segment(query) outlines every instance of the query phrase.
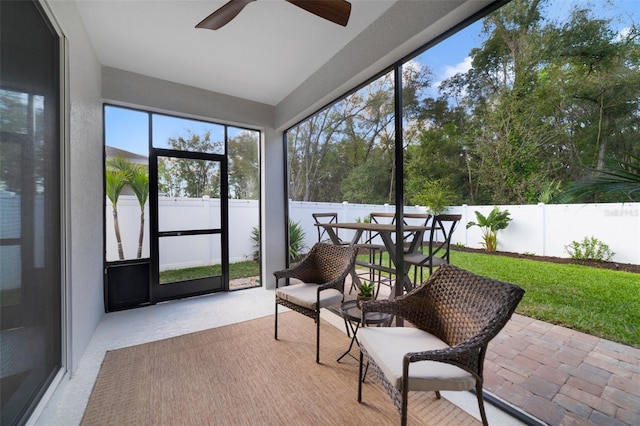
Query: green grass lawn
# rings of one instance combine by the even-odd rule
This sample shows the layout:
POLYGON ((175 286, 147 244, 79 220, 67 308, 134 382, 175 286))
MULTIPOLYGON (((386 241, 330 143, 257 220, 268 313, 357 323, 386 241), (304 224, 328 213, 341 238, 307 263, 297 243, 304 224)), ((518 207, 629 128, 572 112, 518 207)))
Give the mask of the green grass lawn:
POLYGON ((555 324, 561 325, 593 335, 640 348, 640 274, 569 264, 560 264, 488 254, 451 251, 451 263, 477 274, 516 284, 523 288, 526 292, 516 311, 521 314, 555 324))
MULTIPOLYGON (((517 313, 584 332, 589 334, 640 348, 640 274, 569 264, 561 264, 482 253, 461 252, 452 250, 450 263, 480 275, 516 284, 523 288, 526 292, 516 311, 517 313)), ((410 276, 414 277, 411 269, 410 276)))
MULTIPOLYGON (((221 269, 220 265, 211 265, 213 266, 196 267, 165 271, 160 273, 160 283, 174 282, 204 277, 220 275, 221 273, 221 269)), ((253 261, 245 261, 236 263, 230 264, 229 269, 230 280, 241 278, 250 277, 259 275, 259 264, 253 261)))

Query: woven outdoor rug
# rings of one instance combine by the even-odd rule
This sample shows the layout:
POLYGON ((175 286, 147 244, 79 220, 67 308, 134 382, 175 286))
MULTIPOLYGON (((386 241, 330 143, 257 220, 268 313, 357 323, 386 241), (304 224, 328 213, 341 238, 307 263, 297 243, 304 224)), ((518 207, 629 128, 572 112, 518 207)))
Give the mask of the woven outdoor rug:
MULTIPOLYGON (((279 316, 279 341, 273 340, 274 320, 272 316, 107 352, 98 375, 82 420, 82 425, 372 425, 398 425, 401 417, 371 372, 363 387, 363 404, 357 402, 358 362, 347 356, 339 364, 335 360, 348 348, 349 340, 344 333, 323 320, 321 327, 321 364, 315 363, 315 325, 311 319, 293 312, 286 312, 279 316)), ((411 395, 409 403, 409 424, 432 425, 476 425, 481 423, 446 399, 437 400, 434 393, 417 393, 411 395)))

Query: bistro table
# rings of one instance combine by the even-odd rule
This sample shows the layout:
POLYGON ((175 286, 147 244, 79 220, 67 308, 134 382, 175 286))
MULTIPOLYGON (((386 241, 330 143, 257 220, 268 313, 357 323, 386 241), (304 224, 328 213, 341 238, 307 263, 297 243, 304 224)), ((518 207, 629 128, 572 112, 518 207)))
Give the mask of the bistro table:
MULTIPOLYGON (((408 292, 412 289, 412 284, 408 276, 408 268, 405 266, 401 274, 398 274, 395 262, 396 258, 396 244, 393 237, 397 230, 396 224, 378 223, 365 223, 361 222, 347 223, 320 223, 314 225, 325 228, 329 237, 334 244, 340 244, 341 241, 336 232, 337 229, 345 229, 355 231, 353 237, 350 242, 350 245, 357 245, 365 231, 369 231, 375 235, 379 235, 382 240, 391 260, 391 266, 389 267, 359 260, 355 261, 357 265, 393 274, 403 276, 404 290, 408 292)), ((424 225, 404 225, 403 231, 413 236, 409 242, 409 246, 404 254, 413 254, 419 249, 422 242, 424 234, 431 227, 424 225)), ((352 277, 358 288, 362 284, 354 269, 351 273, 352 277)))
MULTIPOLYGON (((357 358, 351 354, 351 352, 354 342, 359 345, 356 334, 361 324, 362 318, 362 311, 357 305, 357 300, 350 300, 342 303, 341 306, 341 312, 343 317, 351 330, 351 340, 348 348, 345 353, 340 356, 337 360, 338 363, 347 355, 349 355, 355 359, 357 358)), ((366 314, 365 321, 367 325, 388 325, 391 319, 391 315, 385 313, 371 312, 366 314)))

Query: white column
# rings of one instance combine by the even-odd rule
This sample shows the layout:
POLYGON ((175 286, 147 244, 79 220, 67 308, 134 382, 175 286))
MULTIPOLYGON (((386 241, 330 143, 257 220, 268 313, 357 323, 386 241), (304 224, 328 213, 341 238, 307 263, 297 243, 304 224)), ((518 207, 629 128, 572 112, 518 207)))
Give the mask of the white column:
POLYGON ((273 272, 286 268, 286 254, 285 225, 286 219, 283 174, 285 168, 284 159, 285 153, 283 139, 283 132, 268 128, 264 130, 261 146, 262 155, 261 180, 261 278, 264 288, 269 289, 275 288, 273 272))

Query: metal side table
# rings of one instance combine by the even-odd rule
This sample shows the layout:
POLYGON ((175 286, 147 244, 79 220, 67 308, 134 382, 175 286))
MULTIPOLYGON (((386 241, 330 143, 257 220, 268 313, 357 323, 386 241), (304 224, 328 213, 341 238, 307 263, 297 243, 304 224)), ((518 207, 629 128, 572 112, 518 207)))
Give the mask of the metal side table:
MULTIPOLYGON (((350 353, 353 346, 354 342, 359 346, 359 343, 357 339, 357 331, 361 324, 362 311, 357 305, 357 300, 350 300, 342 303, 341 306, 341 312, 343 317, 351 332, 351 340, 348 348, 345 353, 340 356, 337 360, 338 363, 347 355, 348 355, 357 360, 359 360, 350 353)), ((365 321, 367 325, 387 326, 391 318, 390 314, 374 312, 371 312, 366 315, 365 321)))

